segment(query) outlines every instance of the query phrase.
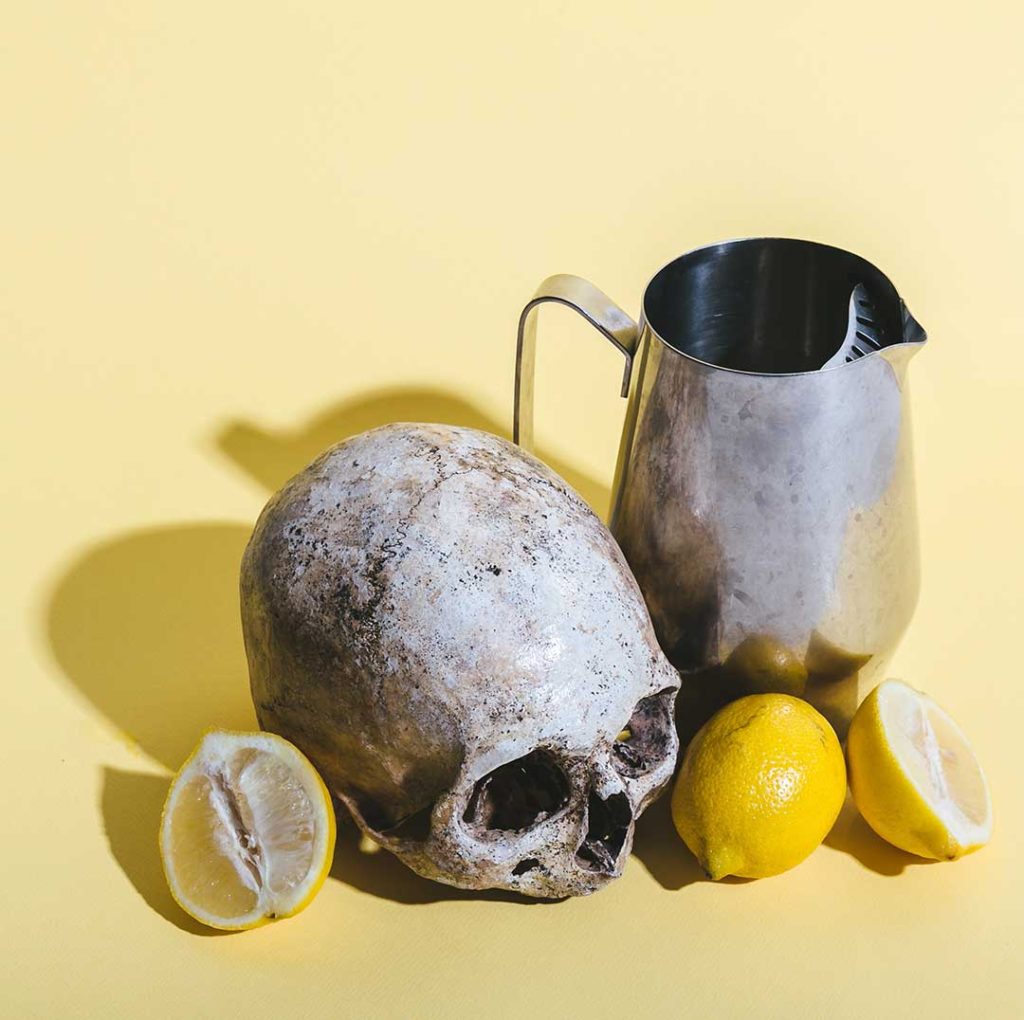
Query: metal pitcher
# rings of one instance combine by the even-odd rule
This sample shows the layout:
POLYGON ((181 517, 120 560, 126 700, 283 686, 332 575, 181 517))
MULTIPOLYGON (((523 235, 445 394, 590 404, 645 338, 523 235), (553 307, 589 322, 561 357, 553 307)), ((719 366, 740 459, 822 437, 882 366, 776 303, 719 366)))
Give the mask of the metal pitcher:
POLYGON ((620 350, 626 360, 622 391, 628 402, 613 491, 610 523, 648 603, 662 647, 677 668, 720 701, 751 691, 779 690, 803 696, 825 714, 842 736, 859 701, 879 680, 912 615, 920 585, 906 367, 926 338, 889 279, 865 259, 835 247, 796 239, 752 238, 710 245, 680 256, 657 272, 644 291, 639 324, 589 282, 560 274, 544 281, 519 318, 513 438, 528 449, 532 446, 536 308, 546 301, 560 302, 578 311, 620 350))

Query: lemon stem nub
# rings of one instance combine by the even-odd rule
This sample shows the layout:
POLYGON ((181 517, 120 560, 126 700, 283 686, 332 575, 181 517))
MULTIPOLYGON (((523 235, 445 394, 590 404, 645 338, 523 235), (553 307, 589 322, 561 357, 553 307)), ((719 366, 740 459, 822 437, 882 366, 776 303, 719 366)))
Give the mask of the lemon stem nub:
POLYGON ((703 870, 713 882, 736 873, 741 864, 735 855, 721 850, 708 852, 704 859, 700 862, 703 870))

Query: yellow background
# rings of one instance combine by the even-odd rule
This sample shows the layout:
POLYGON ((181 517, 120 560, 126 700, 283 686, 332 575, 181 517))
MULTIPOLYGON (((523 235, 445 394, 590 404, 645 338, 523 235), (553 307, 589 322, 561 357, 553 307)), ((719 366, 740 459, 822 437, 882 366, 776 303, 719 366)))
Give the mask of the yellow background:
MULTIPOLYGON (((1022 541, 1024 118, 1020 5, 874 3, 346 3, 34 2, 8 5, 0 48, 0 326, 3 348, 3 757, 2 1011, 11 1017, 116 1016, 1020 1016, 1024 1007, 1021 961, 1022 541), (997 827, 991 847, 954 865, 925 865, 884 845, 848 812, 824 847, 793 873, 754 884, 704 883, 658 807, 646 819, 625 878, 593 898, 539 906, 456 893, 417 879, 385 855, 363 855, 346 826, 331 881, 303 917, 249 934, 206 937, 173 906, 160 878, 154 830, 169 776, 207 724, 252 725, 235 593, 238 555, 268 493, 328 443, 390 419, 443 419, 503 431, 509 428, 515 317, 539 279, 557 270, 585 274, 635 313, 645 280, 669 257, 714 239, 777 233, 829 241, 865 254, 890 274, 932 339, 911 368, 924 570, 923 599, 892 670, 944 702, 972 737, 992 782, 997 827)), ((622 417, 619 356, 562 310, 543 320, 537 418, 544 453, 603 510, 622 417)))

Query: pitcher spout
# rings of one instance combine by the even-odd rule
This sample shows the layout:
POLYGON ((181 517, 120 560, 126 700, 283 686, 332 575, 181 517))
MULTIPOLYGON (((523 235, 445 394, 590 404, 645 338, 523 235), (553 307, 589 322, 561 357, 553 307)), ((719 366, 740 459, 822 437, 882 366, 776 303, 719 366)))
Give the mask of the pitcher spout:
POLYGON ((905 303, 900 300, 903 326, 903 343, 917 345, 912 349, 916 351, 927 339, 927 333, 910 312, 905 303))
POLYGON ((901 307, 903 330, 903 340, 883 348, 877 353, 890 364, 902 389, 907 366, 914 355, 924 346, 927 339, 926 332, 909 311, 901 300, 901 307))

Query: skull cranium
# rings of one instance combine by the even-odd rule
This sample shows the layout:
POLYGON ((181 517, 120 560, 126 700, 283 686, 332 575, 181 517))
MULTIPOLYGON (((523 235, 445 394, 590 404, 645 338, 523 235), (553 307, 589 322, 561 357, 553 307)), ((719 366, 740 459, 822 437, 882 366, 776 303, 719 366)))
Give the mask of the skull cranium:
POLYGON ((274 497, 261 516, 242 563, 242 613, 253 695, 261 725, 290 739, 306 752, 364 831, 422 875, 465 888, 506 888, 542 898, 593 892, 621 873, 631 846, 635 819, 671 778, 678 748, 672 715, 679 678, 659 648, 640 593, 612 536, 580 498, 540 462, 495 435, 450 426, 393 425, 362 434, 331 449, 274 497))

